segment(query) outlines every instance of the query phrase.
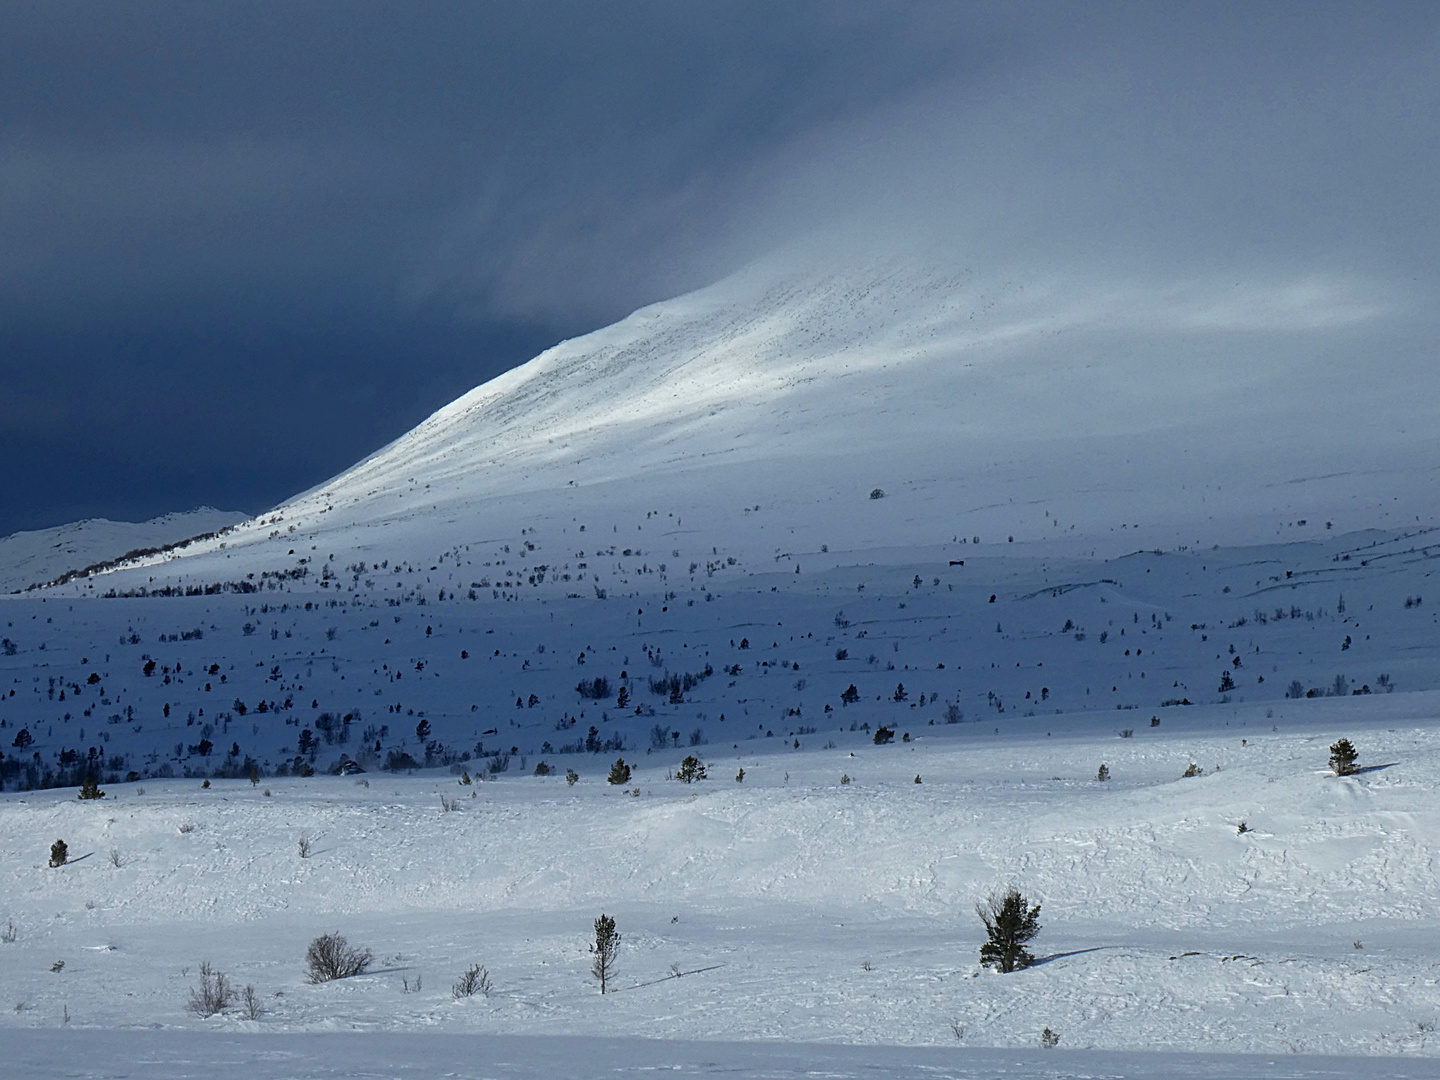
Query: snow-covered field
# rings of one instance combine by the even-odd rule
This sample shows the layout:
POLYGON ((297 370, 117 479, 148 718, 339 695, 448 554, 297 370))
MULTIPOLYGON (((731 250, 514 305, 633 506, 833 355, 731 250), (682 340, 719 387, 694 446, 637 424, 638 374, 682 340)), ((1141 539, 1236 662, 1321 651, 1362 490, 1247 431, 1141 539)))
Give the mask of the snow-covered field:
POLYGON ((1149 296, 1145 317, 1108 293, 1056 310, 1054 290, 895 274, 857 281, 760 276, 655 306, 477 390, 336 480, 208 541, 64 586, 0 599, 0 937, 0 1038, 18 1075, 585 1076, 644 1071, 761 1076, 1440 1076, 1440 637, 1430 579, 1439 553, 1427 392, 1408 383, 1403 424, 1375 437, 1367 397, 1336 411, 1313 396, 1357 342, 1403 344, 1373 394, 1407 373, 1414 327, 1352 297, 1259 291, 1239 314, 1205 291, 1149 296), (977 901, 1011 884, 1042 906, 1037 966, 1006 976, 980 969, 977 901), (1138 380, 1150 349, 1222 375, 1238 347, 1270 350, 1311 382, 1249 381, 1243 405, 1191 381, 1138 380), (318 986, 305 982, 306 943, 330 931, 375 953, 366 974, 318 986), (257 993, 254 1019, 238 1005, 203 1020, 186 1008, 203 962, 257 993), (614 915, 623 938, 613 994, 598 994, 586 948, 599 913, 614 915), (1360 773, 1330 775, 1328 746, 1343 735, 1360 748, 1360 773), (456 1000, 451 985, 471 963, 488 968, 491 993, 456 1000), (686 754, 704 759, 709 778, 687 786, 672 777, 686 754), (84 776, 100 777, 104 799, 75 798, 84 776), (605 781, 617 757, 634 769, 625 785, 605 781), (72 861, 47 865, 58 836, 72 861), (1096 411, 1097 386, 1120 395, 1096 411))
POLYGON ((1200 708, 1185 721, 1117 739, 1106 717, 1078 716, 1035 738, 957 724, 882 746, 855 737, 796 753, 708 751, 709 778, 688 786, 666 777, 681 753, 641 756, 630 785, 610 786, 596 760, 572 786, 562 777, 509 776, 468 785, 443 775, 227 780, 171 780, 118 786, 88 804, 66 789, 6 796, 0 850, 11 869, 4 901, 16 938, 2 948, 10 1028, 164 1027, 242 1031, 426 1031, 1029 1048, 1049 1026, 1067 1049, 1224 1051, 1266 1054, 1434 1054, 1440 1047, 1440 922, 1433 882, 1440 849, 1440 694, 1301 703, 1273 718, 1261 706, 1200 708), (1037 967, 1005 977, 980 969, 974 901, 1010 882, 1043 905, 1037 967), (185 1008, 202 960, 259 991, 263 1016, 196 1019, 185 1008), (371 972, 318 987, 304 982, 306 942, 335 930, 377 955, 371 972), (624 937, 615 992, 600 997, 588 972, 590 924, 601 911, 614 915, 624 937), (1328 744, 1343 733, 1361 747, 1363 772, 1347 779, 1327 775, 1328 744), (485 964, 495 985, 489 996, 455 1001, 450 986, 469 963, 485 964), (49 842, 66 838, 72 863, 49 868, 49 842))

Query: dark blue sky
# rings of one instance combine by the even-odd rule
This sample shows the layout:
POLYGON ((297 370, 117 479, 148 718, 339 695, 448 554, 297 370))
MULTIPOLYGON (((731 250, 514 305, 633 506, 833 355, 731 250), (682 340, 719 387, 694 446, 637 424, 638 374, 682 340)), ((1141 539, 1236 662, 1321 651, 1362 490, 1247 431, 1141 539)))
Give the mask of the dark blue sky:
POLYGON ((459 394, 554 343, 728 272, 784 240, 821 235, 852 251, 937 236, 971 260, 1029 257, 1081 265, 1097 251, 1141 265, 1183 256, 1196 266, 1312 267, 1413 280, 1435 264, 1436 8, 1430 5, 692 3, 153 4, 128 3, 0 5, 0 534, 90 516, 141 518, 202 503, 256 512, 345 468, 459 394))

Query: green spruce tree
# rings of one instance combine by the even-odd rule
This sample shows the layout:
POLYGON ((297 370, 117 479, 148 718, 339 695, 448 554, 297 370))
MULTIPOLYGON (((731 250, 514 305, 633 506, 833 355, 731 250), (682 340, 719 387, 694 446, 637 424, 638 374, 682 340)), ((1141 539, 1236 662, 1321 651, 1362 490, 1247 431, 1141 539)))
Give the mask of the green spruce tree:
POLYGON ((976 910, 987 932, 988 940, 981 948, 981 962, 983 966, 995 967, 1002 973, 1008 973, 1031 966, 1036 958, 1024 947, 1041 929, 1038 919, 1040 905, 1029 906, 1027 900, 1012 886, 1007 892, 993 894, 984 902, 976 906, 976 910))

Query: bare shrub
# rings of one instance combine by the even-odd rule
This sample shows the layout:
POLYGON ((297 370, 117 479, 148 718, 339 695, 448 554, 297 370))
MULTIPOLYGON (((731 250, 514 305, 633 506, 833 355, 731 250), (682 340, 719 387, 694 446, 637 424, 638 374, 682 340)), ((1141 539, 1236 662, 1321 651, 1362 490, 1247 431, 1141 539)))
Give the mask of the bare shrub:
POLYGON ((241 992, 241 1003, 246 1019, 257 1020, 265 1011, 260 999, 253 985, 247 984, 241 992))
POLYGON ((111 848, 108 853, 108 859, 111 866, 117 869, 122 868, 125 864, 126 860, 119 848, 111 848))
POLYGON ((474 964, 463 972, 452 988, 452 995, 457 999, 473 996, 478 993, 488 998, 492 988, 491 980, 485 967, 478 964, 474 964))
POLYGON ((298 850, 298 854, 301 859, 307 859, 312 853, 313 848, 312 842, 308 836, 300 836, 297 846, 298 850))
POLYGON ((458 799, 450 798, 442 794, 440 797, 442 812, 455 812, 460 810, 460 804, 458 799))
POLYGON ((7 944, 13 943, 17 940, 18 932, 12 920, 7 920, 5 928, 0 931, 0 941, 7 944))
POLYGON ((365 971, 373 958, 371 951, 357 948, 349 944, 344 937, 337 934, 325 934, 313 940, 306 951, 307 980, 312 983, 320 983, 359 975, 365 971))
POLYGON ((190 994, 187 1004, 188 1010, 200 1018, 206 1018, 221 1012, 231 1004, 234 993, 226 975, 213 969, 209 962, 202 962, 199 967, 200 983, 190 994))

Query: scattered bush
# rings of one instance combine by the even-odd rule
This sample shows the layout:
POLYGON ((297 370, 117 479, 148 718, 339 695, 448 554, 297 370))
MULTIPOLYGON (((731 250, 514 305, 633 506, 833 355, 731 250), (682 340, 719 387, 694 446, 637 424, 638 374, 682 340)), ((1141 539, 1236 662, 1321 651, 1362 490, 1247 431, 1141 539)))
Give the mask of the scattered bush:
POLYGON ((1347 738, 1341 738, 1330 747, 1330 765, 1336 776, 1352 775, 1356 770, 1355 762, 1358 758, 1358 752, 1347 738))
POLYGON ((306 951, 307 980, 315 984, 359 975, 367 969, 373 957, 372 952, 351 946, 344 937, 337 934, 325 934, 313 940, 306 951))
POLYGON ((1024 947, 1041 929, 1038 919, 1040 905, 1029 906, 1027 900, 1012 886, 1003 894, 995 893, 975 907, 985 929, 989 940, 980 949, 981 965, 997 968, 1003 974, 1032 966, 1035 957, 1024 947))
POLYGON ((241 992, 241 1001, 245 1017, 249 1020, 256 1020, 263 1014, 265 1010, 253 985, 247 984, 241 992))
POLYGON ((190 994, 187 1003, 188 1010, 200 1018, 206 1018, 221 1012, 230 1005, 234 995, 233 990, 225 974, 214 970, 208 962, 202 962, 199 967, 200 983, 190 994))
POLYGON ((686 694, 699 685, 714 672, 708 664, 704 672, 688 672, 679 674, 667 673, 659 678, 651 677, 647 678, 648 687, 651 693, 668 697, 672 704, 682 703, 686 694))
POLYGON ((49 866, 53 868, 64 866, 68 861, 68 846, 63 839, 57 839, 51 846, 50 853, 49 866))
POLYGON ((579 774, 572 768, 567 769, 565 777, 568 786, 572 786, 580 779, 579 774))
POLYGON ((475 964, 464 971, 452 987, 452 995, 456 1000, 473 996, 478 993, 488 998, 492 988, 491 981, 486 968, 479 964, 475 964))
POLYGON ((1190 763, 1182 774, 1182 778, 1193 778, 1203 775, 1203 770, 1199 768, 1194 762, 1190 763))
POLYGON ((550 765, 546 762, 542 760, 534 768, 533 775, 539 777, 547 776, 551 775, 552 770, 550 765))
POLYGON ((612 692, 608 678, 600 676, 590 680, 581 679, 576 687, 576 691, 581 697, 594 700, 601 700, 609 698, 612 692))

